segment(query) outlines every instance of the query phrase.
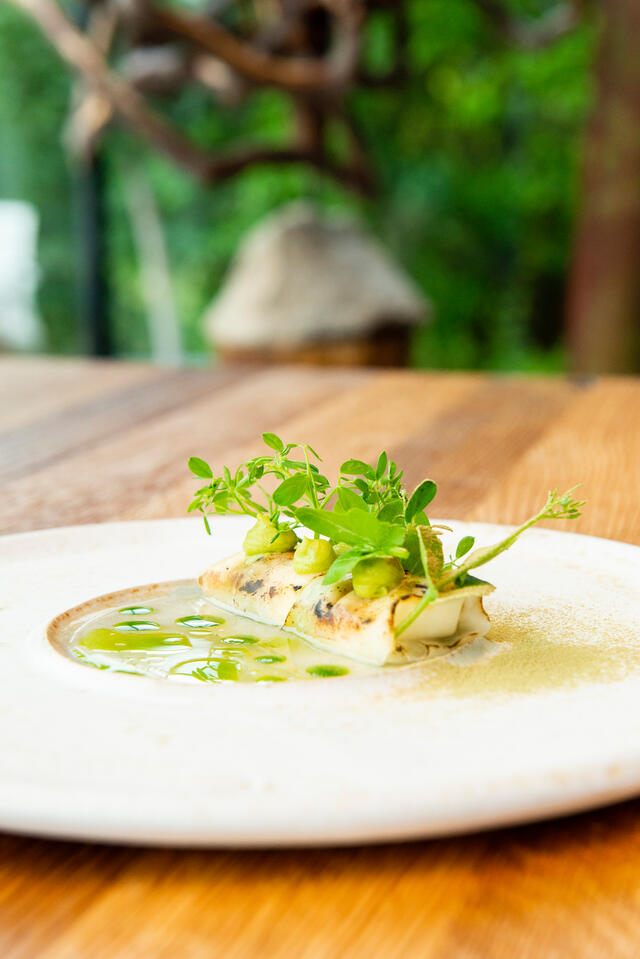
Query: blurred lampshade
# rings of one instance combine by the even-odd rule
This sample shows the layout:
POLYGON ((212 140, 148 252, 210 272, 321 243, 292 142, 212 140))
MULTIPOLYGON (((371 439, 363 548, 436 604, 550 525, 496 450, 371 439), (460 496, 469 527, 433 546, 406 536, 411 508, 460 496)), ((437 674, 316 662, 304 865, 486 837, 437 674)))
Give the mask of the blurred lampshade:
POLYGON ((309 204, 298 202, 280 209, 253 228, 243 241, 220 292, 207 311, 204 319, 207 338, 224 359, 299 359, 320 362, 377 362, 397 365, 403 362, 397 344, 407 341, 409 328, 430 318, 431 305, 410 277, 396 264, 382 246, 359 223, 349 218, 329 218, 320 214, 309 204), (378 344, 378 349, 357 350, 358 344, 378 344))

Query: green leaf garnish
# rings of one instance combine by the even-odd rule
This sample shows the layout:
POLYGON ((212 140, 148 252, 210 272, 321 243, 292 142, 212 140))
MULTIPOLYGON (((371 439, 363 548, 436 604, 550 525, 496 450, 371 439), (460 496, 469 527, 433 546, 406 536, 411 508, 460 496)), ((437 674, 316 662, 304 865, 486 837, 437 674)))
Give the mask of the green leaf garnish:
POLYGON ((410 614, 395 630, 399 636, 443 590, 450 591, 473 579, 468 573, 508 549, 525 530, 542 520, 578 518, 584 502, 572 499, 572 489, 562 494, 552 489, 543 508, 498 544, 474 549, 474 536, 463 536, 457 544, 454 557, 445 564, 440 536, 445 528, 431 523, 426 511, 438 491, 435 481, 424 478, 409 495, 402 483, 402 472, 383 450, 374 466, 354 457, 341 465, 336 485, 332 485, 312 460, 321 461, 310 445, 286 443, 274 433, 262 434, 267 451, 243 463, 233 471, 225 466, 217 477, 207 462, 194 456, 187 461, 192 474, 210 481, 196 492, 188 511, 201 511, 207 531, 211 532, 208 516, 224 514, 248 515, 259 521, 255 528, 270 529, 272 543, 287 536, 287 541, 304 526, 318 538, 325 537, 337 555, 322 580, 327 586, 349 578, 360 561, 389 560, 390 569, 398 560, 409 582, 401 584, 402 588, 414 588, 416 576, 423 586, 423 595, 410 614))
POLYGON ((437 492, 437 487, 436 483, 429 479, 425 479, 416 488, 412 494, 407 505, 405 513, 407 522, 410 523, 415 518, 417 514, 423 512, 429 504, 434 498, 437 492))
POLYGON ((345 511, 351 509, 359 509, 368 510, 367 505, 363 499, 361 494, 350 488, 346 487, 338 487, 336 492, 337 502, 341 510, 345 511))
POLYGON ((469 535, 462 538, 458 544, 455 553, 455 558, 458 559, 467 554, 472 548, 475 542, 475 537, 469 535))
POLYGON ((301 498, 307 489, 308 483, 306 474, 296 474, 284 480, 275 490, 273 494, 273 501, 280 506, 291 506, 301 498))
POLYGON ((195 476, 202 478, 212 478, 213 474, 212 470, 208 463, 199 457, 191 457, 188 461, 188 467, 195 476))
POLYGON ((376 474, 372 466, 358 459, 350 459, 345 461, 340 468, 340 473, 347 475, 364 476, 370 479, 374 479, 376 474))
POLYGON ((280 438, 276 434, 267 432, 262 434, 262 439, 265 444, 272 449, 278 452, 282 452, 284 448, 284 444, 280 438))
POLYGON ((405 535, 402 527, 380 521, 371 513, 358 509, 352 509, 344 512, 338 511, 329 512, 325 510, 303 507, 296 510, 297 519, 314 532, 326 536, 333 542, 343 542, 353 546, 361 545, 376 549, 388 549, 395 546, 401 546, 405 535))
POLYGON ((388 462, 388 458, 387 454, 384 450, 380 455, 377 464, 375 472, 376 479, 381 479, 384 475, 387 469, 388 462))

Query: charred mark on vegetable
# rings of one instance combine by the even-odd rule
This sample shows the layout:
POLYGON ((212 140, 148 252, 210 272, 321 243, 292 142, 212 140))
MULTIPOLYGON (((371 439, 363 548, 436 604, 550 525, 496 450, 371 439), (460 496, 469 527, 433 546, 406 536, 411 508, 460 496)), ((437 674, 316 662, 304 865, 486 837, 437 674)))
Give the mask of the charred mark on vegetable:
POLYGON ((263 587, 264 583, 264 579, 257 579, 246 582, 238 587, 239 591, 246 592, 244 593, 252 594, 256 593, 259 589, 263 587))
POLYGON ((315 604, 314 611, 314 615, 321 620, 331 620, 333 617, 333 608, 334 604, 327 600, 322 598, 315 604))

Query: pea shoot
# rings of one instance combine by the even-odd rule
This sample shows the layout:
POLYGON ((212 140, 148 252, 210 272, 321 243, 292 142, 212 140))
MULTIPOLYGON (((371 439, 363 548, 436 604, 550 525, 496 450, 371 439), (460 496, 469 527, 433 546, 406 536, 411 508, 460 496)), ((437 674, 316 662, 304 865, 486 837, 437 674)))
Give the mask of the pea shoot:
POLYGON ((437 493, 437 483, 425 477, 410 494, 402 484, 403 473, 384 450, 373 465, 356 458, 343 462, 335 485, 319 470, 320 457, 309 444, 284 443, 275 433, 264 433, 262 438, 268 451, 241 464, 233 473, 226 465, 218 476, 208 463, 195 456, 187 464, 194 475, 209 482, 196 491, 188 511, 200 511, 210 534, 209 516, 230 514, 250 516, 256 521, 243 542, 246 556, 293 552, 294 572, 324 574, 323 583, 328 586, 349 580, 355 593, 366 600, 383 596, 407 580, 408 586, 420 581, 424 589, 422 599, 394 631, 400 636, 430 603, 443 593, 464 586, 472 569, 480 567, 511 546, 524 531, 542 520, 577 518, 585 502, 572 499, 573 488, 561 494, 555 489, 550 492, 542 509, 498 544, 474 549, 474 537, 463 536, 451 557, 445 560, 441 536, 446 527, 431 523, 426 511, 437 493), (305 531, 312 533, 312 537, 297 535, 305 531))

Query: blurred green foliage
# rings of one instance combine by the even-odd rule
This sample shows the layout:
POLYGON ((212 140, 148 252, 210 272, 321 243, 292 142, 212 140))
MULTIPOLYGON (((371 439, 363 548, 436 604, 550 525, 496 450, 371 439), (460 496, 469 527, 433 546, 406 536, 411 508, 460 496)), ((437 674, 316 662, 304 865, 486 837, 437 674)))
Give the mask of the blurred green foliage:
MULTIPOLYGON (((374 202, 361 201, 307 168, 257 167, 214 189, 204 189, 189 176, 121 131, 111 131, 103 142, 108 185, 110 274, 115 340, 119 353, 144 355, 148 346, 136 251, 127 206, 127 182, 133 172, 146 177, 163 219, 185 349, 192 355, 205 350, 199 325, 203 310, 217 290, 240 239, 263 215, 295 197, 308 197, 327 208, 352 211, 365 219, 431 298, 436 308, 435 321, 415 338, 414 363, 444 368, 561 369, 564 361, 560 340, 563 288, 575 207, 580 134, 589 102, 594 29, 587 23, 543 50, 514 49, 498 39, 472 0, 415 0, 410 6, 411 26, 407 62, 409 77, 402 89, 360 90, 352 101, 380 175, 380 197, 374 202)), ((52 352, 74 352, 80 348, 75 292, 77 251, 74 230, 72 174, 60 140, 71 88, 70 76, 34 25, 11 7, 0 7, 0 197, 29 199, 40 209, 42 277, 39 298, 52 352)), ((233 111, 216 105, 202 92, 192 88, 164 108, 200 142, 210 147, 254 140, 283 141, 292 122, 287 100, 278 92, 262 91, 233 111)), ((367 31, 366 56, 372 69, 384 71, 390 54, 390 26, 382 13, 373 16, 367 31)), ((513 10, 536 17, 552 4, 544 0, 510 0, 513 10)))

